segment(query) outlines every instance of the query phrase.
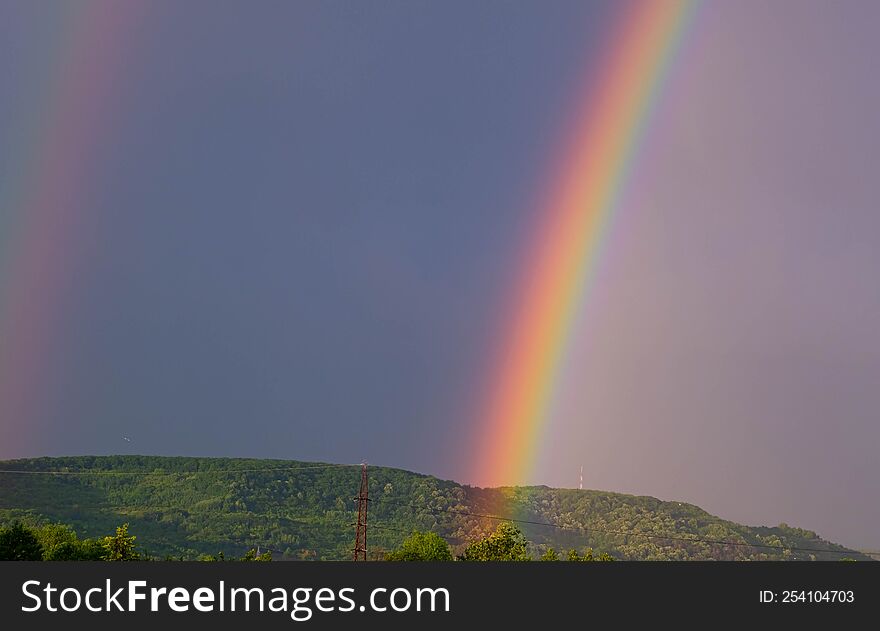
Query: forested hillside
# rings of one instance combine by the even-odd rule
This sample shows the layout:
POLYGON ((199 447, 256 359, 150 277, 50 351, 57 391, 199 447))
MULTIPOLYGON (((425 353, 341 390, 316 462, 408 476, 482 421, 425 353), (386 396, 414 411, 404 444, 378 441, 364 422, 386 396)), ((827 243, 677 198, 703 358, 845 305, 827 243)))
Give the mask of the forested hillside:
MULTIPOLYGON (((351 556, 360 467, 278 460, 130 456, 25 459, 0 462, 0 524, 17 520, 36 525, 59 522, 72 525, 80 537, 100 537, 126 522, 150 555, 195 558, 207 554, 239 555, 253 548, 272 551, 275 559, 347 559, 351 556)), ((600 491, 527 487, 480 489, 398 469, 369 467, 370 492, 368 546, 374 559, 396 546, 414 530, 437 532, 457 549, 495 529, 501 517, 515 519, 531 544, 531 552, 536 559, 550 546, 560 550, 592 548, 620 559, 649 560, 674 559, 756 560, 761 559, 868 559, 863 555, 826 541, 813 532, 788 526, 752 527, 722 520, 691 504, 600 491)))

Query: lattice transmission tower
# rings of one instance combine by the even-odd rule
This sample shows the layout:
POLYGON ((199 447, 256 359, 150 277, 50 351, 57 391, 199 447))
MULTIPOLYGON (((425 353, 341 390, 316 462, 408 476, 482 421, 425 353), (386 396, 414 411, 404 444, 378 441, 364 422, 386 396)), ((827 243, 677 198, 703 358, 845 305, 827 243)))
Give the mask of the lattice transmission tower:
POLYGON ((367 510, 369 498, 368 497, 368 480, 366 463, 362 463, 360 491, 357 498, 358 504, 358 516, 356 526, 356 534, 354 550, 354 561, 367 561, 367 510))

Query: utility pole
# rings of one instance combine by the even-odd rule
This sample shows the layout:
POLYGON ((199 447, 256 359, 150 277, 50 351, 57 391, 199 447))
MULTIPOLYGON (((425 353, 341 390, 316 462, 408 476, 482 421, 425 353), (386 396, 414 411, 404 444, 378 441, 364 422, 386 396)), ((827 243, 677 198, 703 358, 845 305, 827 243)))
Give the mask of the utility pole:
POLYGON ((367 561, 366 539, 367 535, 367 508, 369 499, 368 496, 368 480, 366 463, 362 463, 360 491, 357 498, 358 504, 358 517, 356 525, 356 536, 354 550, 354 561, 367 561))

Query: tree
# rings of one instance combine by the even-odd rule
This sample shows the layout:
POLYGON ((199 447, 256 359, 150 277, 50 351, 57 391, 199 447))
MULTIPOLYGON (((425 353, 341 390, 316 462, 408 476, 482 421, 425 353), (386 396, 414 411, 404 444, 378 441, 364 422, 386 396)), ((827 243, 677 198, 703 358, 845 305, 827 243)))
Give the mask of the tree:
POLYGON ((568 554, 568 560, 571 561, 585 562, 600 561, 614 561, 613 557, 607 553, 604 552, 595 557, 592 548, 587 548, 583 555, 579 555, 575 549, 571 549, 568 554))
POLYGON ((256 549, 251 549, 239 560, 246 562, 268 562, 272 560, 272 555, 270 551, 260 554, 256 549))
POLYGON ((494 533, 483 539, 470 543, 458 559, 465 561, 527 561, 531 560, 527 550, 528 543, 523 534, 514 524, 506 522, 499 525, 494 533))
POLYGON ((35 529, 34 533, 43 549, 43 560, 54 560, 59 549, 70 549, 74 548, 77 542, 76 534, 70 526, 58 523, 59 524, 48 524, 35 529))
POLYGON ((65 561, 100 561, 104 560, 105 550, 103 542, 95 539, 84 539, 71 542, 66 542, 61 544, 54 549, 50 555, 44 554, 44 560, 65 561))
POLYGON ((41 561, 43 556, 43 549, 33 531, 16 521, 8 528, 0 528, 0 560, 21 561, 41 561))
POLYGON ((594 560, 592 548, 587 548, 582 556, 579 556, 576 550, 572 549, 569 551, 568 560, 570 561, 589 562, 594 560))
POLYGON ((546 550, 539 560, 543 561, 559 561, 560 559, 555 549, 551 547, 546 550))
POLYGON ((205 562, 225 562, 225 554, 221 551, 216 555, 201 555, 198 560, 205 562))
POLYGON ((108 561, 135 561, 140 559, 140 555, 135 548, 135 541, 136 537, 128 534, 128 524, 126 523, 116 528, 116 534, 113 536, 107 536, 103 538, 102 542, 104 549, 104 559, 108 561))
POLYGON ((401 543, 399 548, 385 554, 385 560, 390 561, 452 561, 453 557, 448 543, 434 532, 422 532, 416 531, 401 543))
POLYGON ((34 529, 34 533, 43 549, 43 561, 101 561, 105 552, 102 542, 92 539, 80 540, 70 526, 63 524, 48 524, 34 529))

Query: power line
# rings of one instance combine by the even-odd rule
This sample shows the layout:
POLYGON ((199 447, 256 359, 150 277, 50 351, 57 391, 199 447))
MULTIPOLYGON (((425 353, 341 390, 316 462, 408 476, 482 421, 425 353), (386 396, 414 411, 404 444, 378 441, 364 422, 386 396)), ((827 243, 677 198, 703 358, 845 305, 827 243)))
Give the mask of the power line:
MULTIPOLYGON (((377 529, 381 530, 398 532, 408 534, 412 534, 413 529, 409 528, 405 528, 401 526, 396 526, 385 524, 378 524, 374 522, 370 522, 370 529, 377 529)), ((351 524, 352 527, 356 524, 351 524)))

